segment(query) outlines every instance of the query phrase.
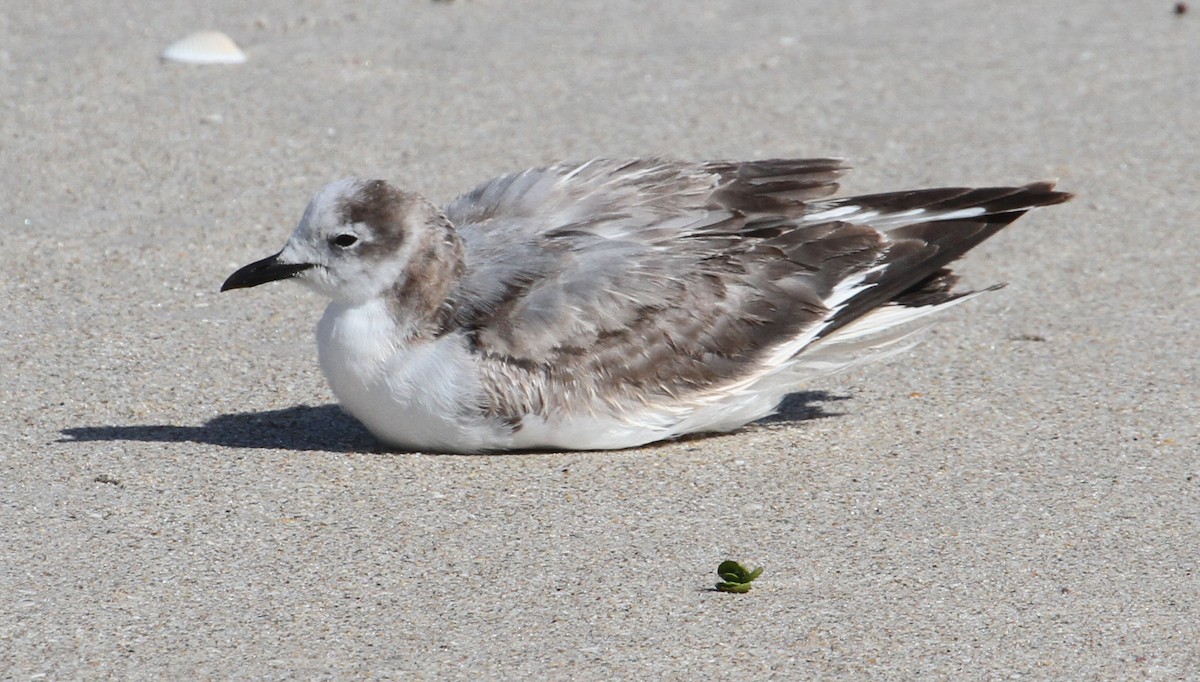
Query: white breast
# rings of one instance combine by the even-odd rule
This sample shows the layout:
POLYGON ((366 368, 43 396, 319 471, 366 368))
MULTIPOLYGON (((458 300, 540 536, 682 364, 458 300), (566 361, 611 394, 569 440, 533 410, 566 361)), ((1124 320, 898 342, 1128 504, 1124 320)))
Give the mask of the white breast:
POLYGON ((361 421, 374 435, 387 443, 409 449, 466 452, 496 447, 508 436, 505 429, 481 417, 479 384, 462 335, 452 334, 428 342, 402 342, 403 335, 380 300, 353 307, 331 302, 317 328, 319 363, 335 395, 346 411, 361 421))

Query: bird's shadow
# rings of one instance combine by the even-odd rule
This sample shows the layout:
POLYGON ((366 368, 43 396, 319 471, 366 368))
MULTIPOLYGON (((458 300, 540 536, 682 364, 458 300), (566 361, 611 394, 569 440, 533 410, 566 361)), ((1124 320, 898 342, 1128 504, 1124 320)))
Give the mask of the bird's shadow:
MULTIPOLYGON (((58 442, 94 442, 117 441, 178 443, 192 442, 233 448, 274 449, 352 453, 379 453, 396 451, 380 443, 356 420, 334 403, 320 406, 299 405, 283 409, 220 415, 199 426, 155 425, 119 425, 86 426, 64 429, 60 433, 65 437, 58 442)), ((792 394, 786 397, 775 415, 760 420, 755 424, 770 425, 838 416, 842 413, 825 412, 823 403, 846 400, 849 396, 839 396, 819 391, 792 394)))
POLYGON ((352 453, 387 451, 361 424, 335 404, 318 406, 299 405, 283 409, 220 415, 199 426, 156 425, 102 426, 87 426, 64 429, 62 442, 125 441, 175 443, 190 442, 236 448, 267 449, 282 449, 300 451, 322 451, 352 453))
POLYGON ((754 424, 761 425, 799 422, 841 416, 842 412, 825 411, 825 404, 849 400, 851 396, 847 395, 837 395, 824 391, 808 391, 794 393, 787 395, 779 406, 775 414, 756 421, 754 424))

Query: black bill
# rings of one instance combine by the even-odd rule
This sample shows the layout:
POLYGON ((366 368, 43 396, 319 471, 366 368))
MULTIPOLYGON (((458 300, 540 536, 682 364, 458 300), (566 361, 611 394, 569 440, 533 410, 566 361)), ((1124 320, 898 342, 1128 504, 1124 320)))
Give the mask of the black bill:
POLYGON ((286 264, 277 262, 278 253, 240 268, 227 278, 219 290, 224 291, 233 289, 253 287, 268 282, 290 278, 312 267, 312 264, 286 264))

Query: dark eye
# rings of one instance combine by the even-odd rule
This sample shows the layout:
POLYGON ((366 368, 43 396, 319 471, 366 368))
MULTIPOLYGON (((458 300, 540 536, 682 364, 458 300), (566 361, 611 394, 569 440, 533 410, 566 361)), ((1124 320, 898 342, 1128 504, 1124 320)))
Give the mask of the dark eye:
POLYGON ((345 248, 351 246, 357 242, 358 238, 352 234, 339 234, 331 240, 334 245, 340 247, 345 248))

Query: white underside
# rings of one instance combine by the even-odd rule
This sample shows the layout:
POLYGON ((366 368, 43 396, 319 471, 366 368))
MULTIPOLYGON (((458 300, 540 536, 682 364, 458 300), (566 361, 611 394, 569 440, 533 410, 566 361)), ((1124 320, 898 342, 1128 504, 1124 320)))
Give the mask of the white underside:
POLYGON ((648 402, 629 407, 619 414, 586 412, 556 415, 549 419, 527 415, 517 430, 482 415, 482 391, 474 359, 462 335, 450 334, 437 340, 398 348, 395 341, 400 336, 381 300, 352 308, 333 302, 318 325, 319 364, 342 407, 359 420, 380 440, 403 449, 462 453, 520 449, 560 449, 593 450, 627 448, 698 432, 730 431, 773 413, 786 395, 803 389, 809 379, 904 351, 916 343, 915 333, 926 327, 924 316, 966 300, 970 295, 941 305, 916 308, 885 305, 822 340, 807 334, 781 346, 758 372, 683 402, 648 402))
POLYGON ((461 337, 447 336, 434 342, 398 348, 396 342, 400 335, 382 301, 375 301, 360 306, 346 307, 336 302, 330 304, 318 325, 317 334, 320 365, 332 390, 344 409, 359 420, 378 438, 392 445, 418 450, 474 452, 490 448, 496 435, 483 420, 471 419, 472 406, 479 404, 479 386, 461 337))

